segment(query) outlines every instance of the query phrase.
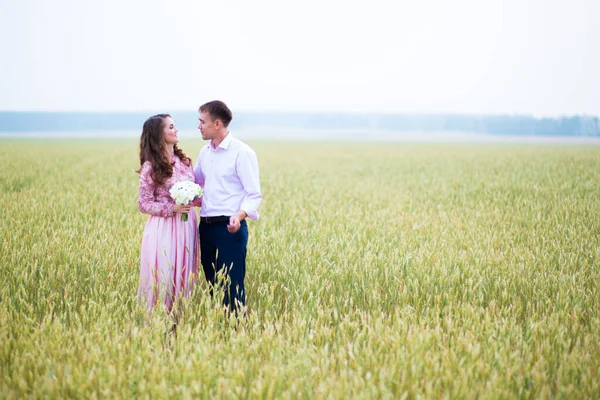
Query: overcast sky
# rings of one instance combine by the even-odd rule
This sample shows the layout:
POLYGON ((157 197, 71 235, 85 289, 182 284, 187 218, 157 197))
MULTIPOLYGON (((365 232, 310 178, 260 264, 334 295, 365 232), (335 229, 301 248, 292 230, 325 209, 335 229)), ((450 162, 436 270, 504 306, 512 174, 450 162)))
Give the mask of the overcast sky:
POLYGON ((580 114, 600 115, 600 0, 360 0, 306 0, 302 1, 250 0, 204 1, 196 0, 146 1, 110 0, 0 0, 0 110, 165 110, 194 110, 207 100, 220 99, 239 111, 349 111, 483 113, 515 113, 545 116, 580 114))

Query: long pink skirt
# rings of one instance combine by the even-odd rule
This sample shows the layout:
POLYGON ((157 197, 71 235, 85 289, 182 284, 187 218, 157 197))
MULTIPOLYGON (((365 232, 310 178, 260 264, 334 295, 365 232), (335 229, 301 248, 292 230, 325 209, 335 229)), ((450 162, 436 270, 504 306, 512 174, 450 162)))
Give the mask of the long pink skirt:
POLYGON ((199 238, 196 212, 192 211, 188 215, 188 221, 181 221, 181 214, 177 214, 173 217, 167 218, 155 216, 150 216, 144 230, 141 249, 140 282, 138 293, 139 300, 149 314, 158 301, 163 301, 170 312, 175 301, 179 296, 184 297, 190 294, 193 286, 197 279, 199 262, 199 238))

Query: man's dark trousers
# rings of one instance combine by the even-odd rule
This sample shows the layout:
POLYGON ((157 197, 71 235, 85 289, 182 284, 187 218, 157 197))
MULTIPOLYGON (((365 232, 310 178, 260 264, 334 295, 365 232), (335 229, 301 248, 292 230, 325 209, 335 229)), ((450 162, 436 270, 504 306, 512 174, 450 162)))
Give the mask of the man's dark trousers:
POLYGON ((236 310, 236 301, 245 306, 246 302, 244 283, 246 268, 246 259, 248 236, 248 229, 246 220, 240 221, 240 229, 235 233, 230 233, 227 228, 229 217, 212 217, 206 218, 202 217, 199 226, 199 231, 201 254, 201 262, 207 280, 211 286, 211 291, 217 280, 217 274, 224 269, 229 279, 229 283, 225 290, 223 303, 232 311, 236 310))

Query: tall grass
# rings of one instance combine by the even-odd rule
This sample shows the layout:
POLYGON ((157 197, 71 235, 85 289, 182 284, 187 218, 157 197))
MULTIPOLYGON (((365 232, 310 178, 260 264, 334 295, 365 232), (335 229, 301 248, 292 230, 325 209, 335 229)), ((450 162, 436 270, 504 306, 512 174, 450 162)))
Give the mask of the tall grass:
MULTIPOLYGON (((267 398, 598 398, 600 394, 600 187, 600 147, 554 146, 252 142, 259 157, 264 197, 260 221, 250 223, 247 284, 249 315, 242 323, 226 318, 201 281, 182 309, 176 335, 170 333, 171 319, 159 308, 148 321, 136 301, 141 235, 147 217, 137 211, 137 143, 129 141, 1 141, 0 147, 0 396, 6 398, 38 397, 267 398)), ((190 140, 181 145, 194 159, 202 143, 190 140)))

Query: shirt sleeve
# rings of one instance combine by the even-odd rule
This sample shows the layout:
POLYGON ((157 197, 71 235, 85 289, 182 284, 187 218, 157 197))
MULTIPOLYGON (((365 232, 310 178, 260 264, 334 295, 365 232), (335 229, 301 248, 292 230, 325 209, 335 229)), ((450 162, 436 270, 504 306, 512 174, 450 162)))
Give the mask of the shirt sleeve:
POLYGON ((157 202, 155 200, 154 193, 155 185, 151 175, 151 164, 147 161, 142 167, 140 174, 140 178, 138 196, 138 202, 139 210, 143 213, 163 217, 173 217, 173 204, 157 202))
POLYGON ((246 213, 250 219, 255 220, 259 219, 258 209, 262 201, 262 197, 260 184, 258 163, 256 153, 251 149, 249 149, 240 153, 236 162, 236 167, 238 175, 245 192, 245 196, 242 202, 240 209, 246 213))
POLYGON ((205 181, 205 179, 201 166, 202 148, 199 153, 195 164, 193 170, 195 183, 199 184, 202 187, 204 187, 205 181))

